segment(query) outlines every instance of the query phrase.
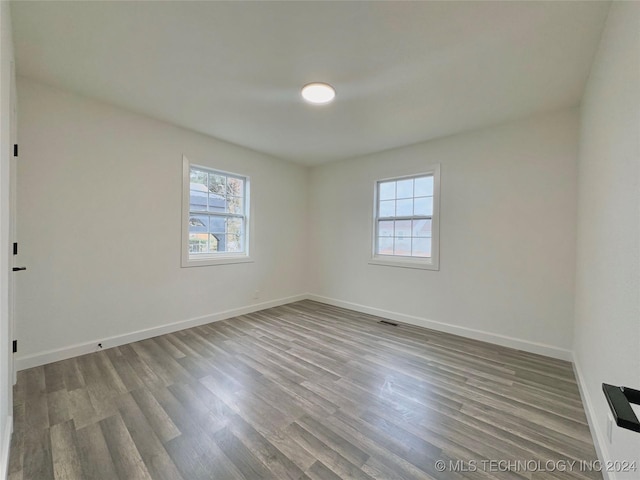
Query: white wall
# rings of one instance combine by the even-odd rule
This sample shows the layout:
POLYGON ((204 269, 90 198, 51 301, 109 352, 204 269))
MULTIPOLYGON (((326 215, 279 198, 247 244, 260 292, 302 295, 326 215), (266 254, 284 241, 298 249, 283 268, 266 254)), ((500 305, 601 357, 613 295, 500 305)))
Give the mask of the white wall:
POLYGON ((60 357, 60 352, 42 356, 42 352, 64 348, 68 354, 79 354, 102 339, 260 303, 277 301, 306 292, 305 255, 308 172, 305 168, 47 86, 18 77, 21 149, 18 176, 18 226, 21 260, 29 269, 19 277, 17 308, 17 335, 20 341, 19 364, 21 368, 60 357), (250 176, 255 217, 253 263, 203 267, 181 268, 181 202, 183 153, 193 162, 250 176), (253 299, 255 289, 261 292, 260 300, 253 299))
MULTIPOLYGON (((582 103, 579 163, 578 242, 576 289, 575 360, 580 372, 584 394, 591 418, 592 431, 598 433, 603 455, 611 459, 637 461, 640 469, 640 434, 614 427, 612 445, 606 439, 608 408, 600 386, 603 382, 640 389, 640 89, 640 4, 632 2, 613 2, 582 103)), ((618 478, 639 478, 636 473, 618 478)))
POLYGON ((10 165, 12 121, 12 73, 13 52, 11 24, 9 2, 1 1, 0 6, 0 478, 5 478, 8 465, 8 455, 10 439, 12 428, 12 369, 11 354, 9 349, 11 338, 9 319, 9 271, 11 267, 9 259, 9 233, 10 165))
POLYGON ((330 164, 313 169, 311 177, 312 259, 311 292, 344 305, 374 307, 362 310, 382 313, 393 318, 564 358, 570 357, 572 330, 575 265, 576 173, 578 121, 576 110, 567 110, 438 140, 330 164), (421 172, 424 166, 441 163, 441 240, 440 271, 434 271, 370 265, 374 184, 379 179, 421 172))

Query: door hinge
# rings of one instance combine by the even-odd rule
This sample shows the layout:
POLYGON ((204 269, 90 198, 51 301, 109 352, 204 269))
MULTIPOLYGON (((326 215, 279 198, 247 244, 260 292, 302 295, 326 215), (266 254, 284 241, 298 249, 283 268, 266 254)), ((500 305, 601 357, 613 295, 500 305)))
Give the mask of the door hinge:
POLYGON ((12 345, 12 352, 15 353, 17 352, 17 340, 13 340, 12 345))
POLYGON ((13 255, 17 255, 18 253, 18 244, 19 243, 15 242, 13 244, 13 255))
POLYGON ((18 157, 18 144, 14 144, 13 153, 14 157, 18 157))

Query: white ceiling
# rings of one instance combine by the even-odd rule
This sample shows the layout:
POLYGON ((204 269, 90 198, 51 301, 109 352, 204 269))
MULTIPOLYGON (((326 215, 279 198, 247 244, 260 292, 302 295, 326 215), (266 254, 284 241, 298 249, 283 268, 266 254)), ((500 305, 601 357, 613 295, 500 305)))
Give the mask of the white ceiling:
POLYGON ((539 112, 578 105, 609 7, 609 2, 88 2, 24 2, 11 3, 18 73, 260 151, 305 164, 315 164, 406 145, 539 112), (337 90, 336 102, 328 106, 314 107, 301 102, 299 87, 311 81, 330 82, 337 90))

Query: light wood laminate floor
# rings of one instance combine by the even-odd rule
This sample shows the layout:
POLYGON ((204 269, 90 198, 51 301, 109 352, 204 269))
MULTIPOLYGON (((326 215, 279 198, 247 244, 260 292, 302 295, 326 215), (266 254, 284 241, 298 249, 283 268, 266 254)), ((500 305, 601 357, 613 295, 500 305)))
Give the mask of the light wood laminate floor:
POLYGON ((379 318, 310 301, 303 301, 150 339, 19 372, 14 394, 14 430, 10 462, 10 480, 86 479, 222 479, 369 479, 398 480, 479 478, 602 478, 598 472, 584 471, 571 461, 596 461, 596 456, 570 363, 412 326, 378 324, 379 318), (567 472, 550 472, 555 462, 566 461, 567 472), (438 471, 438 459, 445 462, 445 471, 438 471))

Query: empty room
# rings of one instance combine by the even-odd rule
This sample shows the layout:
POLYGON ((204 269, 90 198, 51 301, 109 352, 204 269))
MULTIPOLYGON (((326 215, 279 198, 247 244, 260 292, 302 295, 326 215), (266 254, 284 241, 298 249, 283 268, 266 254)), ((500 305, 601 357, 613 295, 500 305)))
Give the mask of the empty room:
POLYGON ((11 480, 277 480, 640 479, 640 1, 5 1, 0 2, 0 478, 11 480))

